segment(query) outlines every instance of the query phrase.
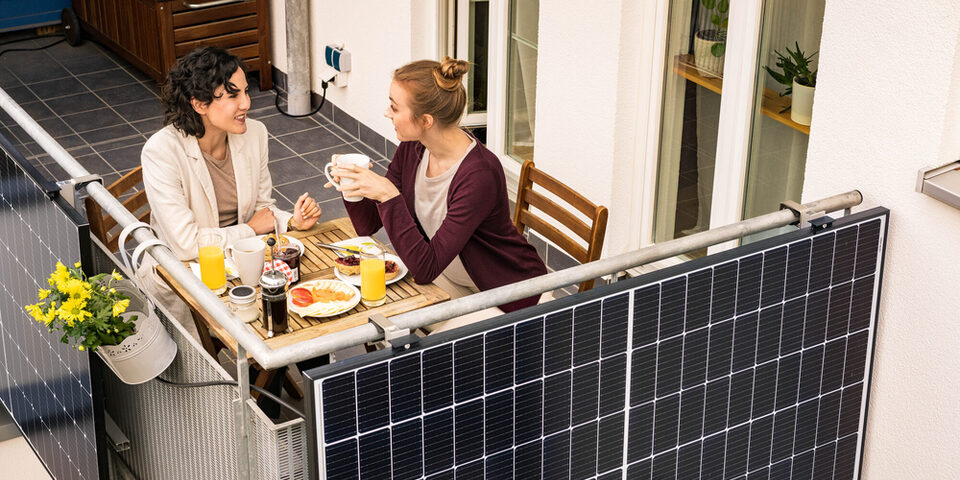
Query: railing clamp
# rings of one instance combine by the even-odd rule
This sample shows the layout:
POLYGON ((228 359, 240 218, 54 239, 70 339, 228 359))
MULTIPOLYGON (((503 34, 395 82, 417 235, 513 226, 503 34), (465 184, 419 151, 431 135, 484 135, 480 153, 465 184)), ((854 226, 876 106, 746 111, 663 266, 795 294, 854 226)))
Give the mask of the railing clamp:
MULTIPOLYGON (((796 202, 787 200, 780 203, 780 210, 786 209, 790 210, 800 218, 791 225, 796 225, 802 229, 812 227, 816 230, 824 228, 823 222, 818 222, 818 225, 814 225, 814 220, 822 217, 826 217, 826 211, 817 211, 810 209, 805 209, 804 206, 796 202)), ((829 217, 826 218, 830 218, 830 224, 832 224, 833 219, 829 217)))
POLYGON ((62 181, 55 182, 59 188, 60 186, 60 194, 70 205, 79 210, 79 206, 76 202, 78 196, 77 192, 91 183, 97 182, 103 184, 101 175, 91 174, 86 176, 77 177, 62 181))
POLYGON ((420 338, 412 334, 409 328, 400 328, 380 313, 376 313, 368 317, 369 322, 375 325, 384 337, 383 341, 378 342, 383 348, 387 347, 405 349, 411 344, 420 338))

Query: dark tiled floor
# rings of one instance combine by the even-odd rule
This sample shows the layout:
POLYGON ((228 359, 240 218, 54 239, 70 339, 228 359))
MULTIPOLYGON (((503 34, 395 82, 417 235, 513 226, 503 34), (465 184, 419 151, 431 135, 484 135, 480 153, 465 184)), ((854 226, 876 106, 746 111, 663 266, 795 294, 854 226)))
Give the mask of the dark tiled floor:
MULTIPOLYGON (((159 100, 159 85, 101 45, 87 41, 75 48, 63 43, 41 51, 5 53, 0 64, 0 85, 10 96, 87 169, 103 176, 107 185, 140 163, 140 150, 149 136, 162 127, 163 108, 159 100)), ((259 91, 255 76, 250 76, 253 103, 249 116, 264 122, 270 134, 270 169, 273 177, 275 197, 281 208, 289 209, 302 192, 309 192, 322 206, 325 220, 346 215, 337 191, 324 188, 323 166, 334 153, 362 152, 372 157, 379 172, 384 174, 388 160, 320 114, 305 118, 290 118, 282 115, 274 108, 274 91, 259 91)), ((31 161, 53 180, 64 180, 67 176, 10 117, 0 110, 0 133, 6 137, 31 161)), ((51 39, 35 39, 3 47, 31 48, 49 44, 51 39)), ((16 39, 18 34, 0 34, 0 42, 16 39)))

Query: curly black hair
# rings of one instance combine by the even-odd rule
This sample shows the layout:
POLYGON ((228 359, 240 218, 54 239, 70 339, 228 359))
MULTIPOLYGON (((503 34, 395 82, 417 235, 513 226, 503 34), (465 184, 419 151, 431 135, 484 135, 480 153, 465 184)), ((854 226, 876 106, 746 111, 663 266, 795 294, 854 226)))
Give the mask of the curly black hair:
POLYGON ((230 81, 230 77, 239 69, 244 70, 243 62, 236 56, 219 47, 201 47, 182 57, 168 73, 162 88, 161 99, 166 107, 164 125, 173 124, 180 132, 202 138, 205 132, 201 116, 193 108, 191 102, 193 98, 207 104, 215 100, 214 91, 222 85, 229 94, 239 93, 239 88, 230 81))

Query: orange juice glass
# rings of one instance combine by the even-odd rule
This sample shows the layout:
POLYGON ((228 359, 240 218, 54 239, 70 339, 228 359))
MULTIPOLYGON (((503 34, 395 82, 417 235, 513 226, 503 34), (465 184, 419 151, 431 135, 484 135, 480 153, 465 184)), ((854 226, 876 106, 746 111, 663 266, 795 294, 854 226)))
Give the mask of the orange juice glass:
POLYGON ((210 232, 199 235, 198 240, 199 251, 198 252, 198 257, 201 273, 201 279, 205 285, 218 295, 225 291, 226 281, 226 275, 224 261, 224 252, 223 248, 224 238, 222 234, 218 232, 210 232))
POLYGON ((362 248, 361 253, 360 267, 361 281, 361 299, 364 305, 369 306, 377 306, 382 305, 385 301, 385 259, 383 250, 375 246, 367 246, 362 248))

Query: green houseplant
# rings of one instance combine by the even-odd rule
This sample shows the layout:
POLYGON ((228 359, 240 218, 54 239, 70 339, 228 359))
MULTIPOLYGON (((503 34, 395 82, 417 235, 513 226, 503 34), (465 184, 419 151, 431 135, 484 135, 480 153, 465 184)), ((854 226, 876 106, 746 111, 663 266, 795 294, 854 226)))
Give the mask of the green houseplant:
POLYGON ((51 331, 62 331, 61 342, 75 345, 78 350, 95 351, 120 380, 128 384, 139 384, 154 378, 168 367, 177 353, 177 346, 155 314, 152 306, 136 285, 116 272, 99 274, 87 277, 78 262, 70 269, 59 262, 48 280, 50 289, 41 288, 38 292, 39 302, 25 307, 29 315, 51 331))
POLYGON ((697 31, 694 37, 694 61, 704 75, 715 77, 722 73, 728 22, 729 0, 700 0, 702 5, 709 20, 709 27, 697 31))
POLYGON ((811 61, 817 52, 807 55, 800 49, 798 42, 795 42, 795 50, 790 50, 789 46, 785 47, 786 55, 776 50, 777 61, 775 65, 780 70, 777 71, 768 66, 763 67, 773 79, 786 87, 780 96, 791 96, 791 105, 783 109, 780 113, 791 110, 791 118, 794 122, 804 125, 809 125, 812 113, 812 107, 818 69, 811 69, 811 61))
POLYGON ((40 289, 38 293, 39 303, 24 307, 32 317, 52 331, 57 330, 62 331, 61 342, 66 343, 74 342, 79 350, 88 349, 92 351, 102 345, 117 345, 134 332, 136 315, 129 318, 123 314, 131 303, 129 297, 114 288, 113 282, 123 278, 115 271, 110 274, 99 274, 89 278, 81 271, 79 262, 72 268, 68 268, 58 261, 55 272, 47 279, 51 289, 40 289))

